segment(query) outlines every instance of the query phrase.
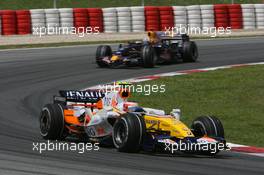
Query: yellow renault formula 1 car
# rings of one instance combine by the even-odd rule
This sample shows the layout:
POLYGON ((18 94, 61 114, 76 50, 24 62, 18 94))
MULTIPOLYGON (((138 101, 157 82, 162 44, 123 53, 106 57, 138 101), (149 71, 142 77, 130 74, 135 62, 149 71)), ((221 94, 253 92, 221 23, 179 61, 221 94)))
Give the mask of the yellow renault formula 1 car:
POLYGON ((40 120, 40 133, 44 139, 49 139, 60 140, 64 139, 69 135, 81 138, 85 136, 91 140, 101 142, 107 142, 115 147, 122 152, 155 151, 164 151, 173 153, 179 151, 189 153, 216 154, 221 150, 226 148, 226 143, 224 137, 224 130, 220 120, 215 117, 209 116, 202 116, 194 120, 190 128, 180 121, 180 113, 178 109, 173 109, 171 113, 166 115, 163 110, 141 107, 137 103, 127 101, 130 94, 129 90, 121 86, 113 88, 110 92, 98 90, 74 91, 60 91, 60 95, 54 97, 54 103, 45 105, 41 111, 40 120))

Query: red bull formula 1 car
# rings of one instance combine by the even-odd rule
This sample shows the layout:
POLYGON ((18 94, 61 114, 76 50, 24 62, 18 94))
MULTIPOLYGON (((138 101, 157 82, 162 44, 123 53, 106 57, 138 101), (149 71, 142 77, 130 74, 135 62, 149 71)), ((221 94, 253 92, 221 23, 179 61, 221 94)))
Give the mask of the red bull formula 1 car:
POLYGON ((146 67, 150 68, 155 66, 155 64, 166 64, 180 62, 195 62, 198 58, 198 50, 195 41, 190 41, 189 36, 185 34, 172 36, 168 35, 164 32, 148 32, 148 38, 143 41, 130 42, 125 45, 120 44, 116 51, 112 51, 111 47, 107 45, 102 45, 97 48, 96 53, 96 62, 99 67, 110 67, 114 68, 122 66, 139 66, 146 67))
POLYGON ((168 152, 181 151, 186 153, 215 154, 227 146, 224 136, 224 129, 220 120, 212 116, 204 116, 196 118, 193 122, 190 128, 180 121, 180 117, 179 110, 175 109, 168 115, 163 110, 141 107, 137 103, 127 101, 131 93, 126 89, 120 88, 117 90, 109 92, 104 92, 96 90, 76 91, 60 91, 60 95, 54 97, 54 102, 43 107, 40 117, 40 134, 45 139, 58 140, 62 140, 69 136, 79 138, 83 138, 84 136, 93 141, 102 142, 107 142, 113 146, 118 150, 122 152, 157 151, 163 151, 168 152), (182 144, 184 144, 184 149, 180 149, 182 144))

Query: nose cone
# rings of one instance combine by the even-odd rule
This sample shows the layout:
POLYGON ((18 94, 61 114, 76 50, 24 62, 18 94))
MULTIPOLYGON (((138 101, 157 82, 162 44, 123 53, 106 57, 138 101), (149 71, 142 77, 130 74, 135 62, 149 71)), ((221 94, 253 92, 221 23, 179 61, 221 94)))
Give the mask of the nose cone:
POLYGON ((170 118, 170 120, 166 120, 166 123, 171 126, 170 127, 171 136, 174 136, 178 138, 193 137, 194 137, 193 133, 191 131, 185 124, 178 120, 174 118, 170 118))
POLYGON ((145 121, 147 130, 148 129, 152 129, 164 131, 168 131, 170 134, 170 136, 173 136, 181 139, 187 137, 194 137, 193 133, 191 131, 185 124, 171 116, 158 116, 160 117, 154 116, 145 116, 145 121))
POLYGON ((194 137, 194 136, 190 129, 184 124, 182 122, 175 119, 172 119, 175 121, 173 121, 171 126, 172 128, 171 136, 174 136, 178 138, 193 137, 194 137))
POLYGON ((111 61, 115 61, 119 60, 119 56, 115 55, 114 54, 111 58, 111 61))

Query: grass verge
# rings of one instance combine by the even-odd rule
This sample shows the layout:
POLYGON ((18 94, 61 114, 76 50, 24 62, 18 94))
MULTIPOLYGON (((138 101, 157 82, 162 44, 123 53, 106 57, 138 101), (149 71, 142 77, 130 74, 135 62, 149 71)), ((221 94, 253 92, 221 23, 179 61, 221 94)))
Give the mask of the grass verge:
POLYGON ((208 72, 164 78, 152 81, 142 83, 142 84, 159 85, 163 84, 166 85, 166 93, 152 93, 151 96, 146 96, 142 94, 135 93, 132 99, 139 102, 143 106, 163 109, 167 112, 170 112, 172 108, 180 108, 182 111, 182 120, 189 125, 195 117, 203 115, 214 115, 220 118, 223 123, 225 130, 225 134, 227 141, 235 143, 260 146, 264 147, 264 131, 263 133, 264 123, 264 65, 256 65, 258 66, 241 67, 239 68, 212 71, 208 72))

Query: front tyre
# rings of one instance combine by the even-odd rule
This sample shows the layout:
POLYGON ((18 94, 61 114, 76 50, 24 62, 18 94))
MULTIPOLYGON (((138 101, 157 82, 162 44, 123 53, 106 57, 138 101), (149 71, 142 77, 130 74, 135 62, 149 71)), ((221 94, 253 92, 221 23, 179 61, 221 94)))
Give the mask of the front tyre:
POLYGON ((224 138, 224 130, 223 126, 221 122, 217 117, 211 116, 202 116, 197 118, 193 121, 193 122, 191 127, 195 136, 198 137, 202 137, 205 135, 209 136, 210 137, 219 137, 224 138))
POLYGON ((128 113, 123 116, 114 124, 112 136, 114 145, 120 152, 139 152, 142 146, 142 144, 146 130, 145 127, 145 123, 142 117, 133 113, 128 113))
MULTIPOLYGON (((216 137, 224 139, 224 130, 223 126, 221 122, 217 117, 211 116, 203 116, 196 118, 193 122, 191 127, 194 135, 197 137, 201 137, 206 136, 214 138, 216 137)), ((203 151, 199 152, 204 155, 209 155, 211 156, 216 154, 220 151, 216 148, 212 149, 216 152, 211 152, 211 150, 203 151)), ((213 145, 216 146, 217 146, 218 145, 213 145)))
POLYGON ((155 51, 153 47, 149 45, 144 45, 142 48, 141 52, 142 62, 142 66, 146 68, 150 68, 154 67, 155 63, 155 51))
POLYGON ((105 57, 111 57, 112 55, 112 50, 110 46, 106 45, 102 45, 98 46, 98 47, 96 51, 96 62, 99 67, 106 67, 109 65, 102 60, 105 57))
POLYGON ((45 139, 56 140, 61 140, 65 138, 64 120, 63 107, 61 104, 56 103, 54 104, 48 104, 44 106, 41 112, 40 117, 40 132, 41 136, 45 139))

